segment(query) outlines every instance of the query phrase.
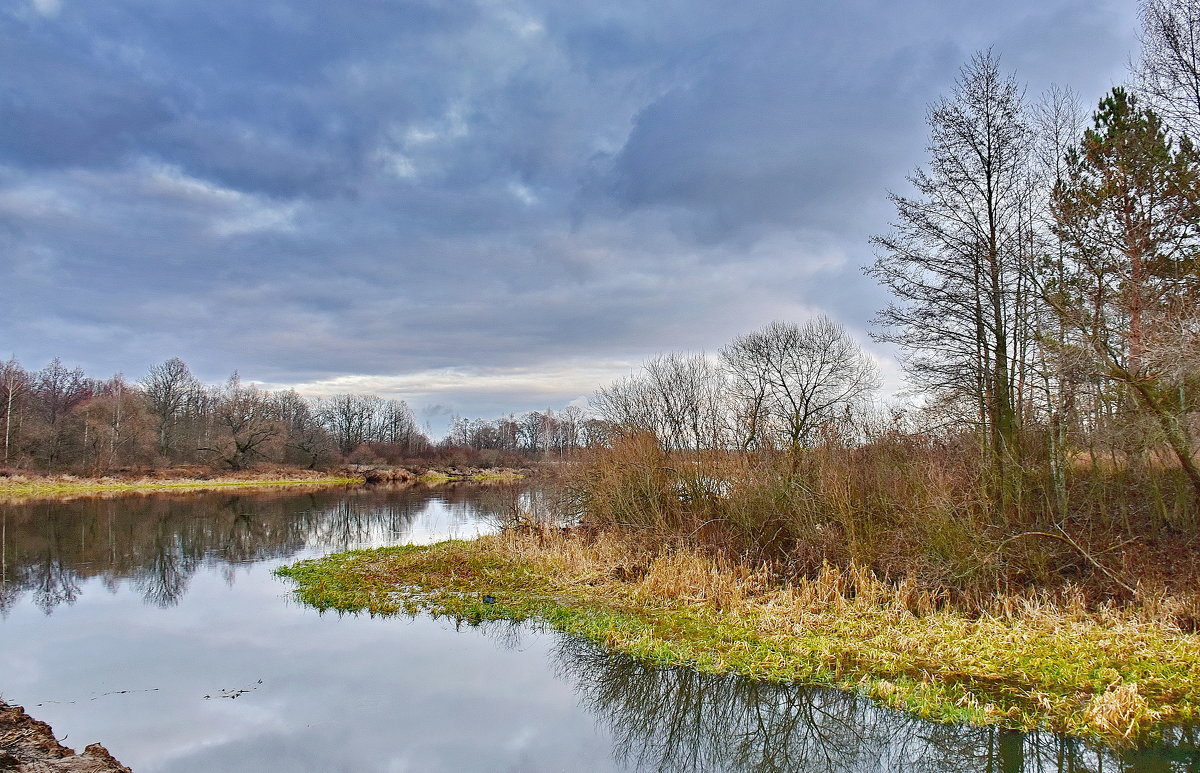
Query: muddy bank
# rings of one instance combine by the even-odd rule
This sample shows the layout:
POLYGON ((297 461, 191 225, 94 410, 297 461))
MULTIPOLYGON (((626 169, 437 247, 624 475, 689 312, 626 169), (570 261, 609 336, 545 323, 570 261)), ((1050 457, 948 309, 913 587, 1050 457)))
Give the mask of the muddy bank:
POLYGON ((32 773, 133 773, 114 758, 105 747, 98 743, 90 744, 79 754, 59 743, 49 725, 31 717, 19 706, 12 706, 0 700, 0 771, 18 771, 32 773))
POLYGON ((394 466, 349 465, 339 469, 338 474, 361 479, 368 484, 409 484, 421 482, 432 483, 469 480, 474 481, 501 480, 514 480, 532 476, 535 470, 529 468, 484 468, 455 465, 440 467, 394 466))

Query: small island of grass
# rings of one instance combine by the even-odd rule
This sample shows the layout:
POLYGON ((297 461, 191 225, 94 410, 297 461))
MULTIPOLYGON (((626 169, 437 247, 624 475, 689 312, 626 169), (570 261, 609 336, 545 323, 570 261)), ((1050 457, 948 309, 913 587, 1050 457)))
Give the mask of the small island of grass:
POLYGON ((1165 727, 1200 720, 1200 637, 1152 620, 1131 609, 1086 610, 1082 605, 1011 598, 988 614, 968 615, 941 607, 910 585, 881 584, 870 571, 828 569, 812 580, 786 582, 682 548, 641 554, 624 541, 604 536, 588 538, 557 530, 536 530, 533 534, 509 532, 473 540, 342 553, 281 568, 278 573, 297 582, 300 599, 318 608, 386 615, 430 613, 472 623, 490 620, 534 621, 658 665, 685 665, 707 673, 732 673, 769 682, 827 685, 860 692, 883 704, 941 722, 970 722, 1023 730, 1046 729, 1121 747, 1150 741, 1165 727))

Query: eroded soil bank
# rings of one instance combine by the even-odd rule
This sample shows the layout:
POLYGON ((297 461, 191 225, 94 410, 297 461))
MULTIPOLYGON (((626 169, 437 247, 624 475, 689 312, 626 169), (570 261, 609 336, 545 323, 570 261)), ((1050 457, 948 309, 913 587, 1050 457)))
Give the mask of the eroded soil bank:
POLYGON ((89 744, 80 754, 60 744, 49 725, 28 715, 22 707, 0 702, 0 771, 17 771, 33 773, 132 773, 130 769, 116 760, 106 748, 98 743, 89 744))

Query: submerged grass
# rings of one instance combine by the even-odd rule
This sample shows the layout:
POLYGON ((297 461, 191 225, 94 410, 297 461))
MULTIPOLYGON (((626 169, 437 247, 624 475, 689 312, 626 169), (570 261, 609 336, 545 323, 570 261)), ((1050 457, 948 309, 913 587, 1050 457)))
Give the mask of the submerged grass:
POLYGON ((990 724, 1021 730, 1043 728, 1123 747, 1152 740, 1163 726, 1200 722, 1200 638, 1127 609, 1086 610, 1083 604, 1026 597, 1001 599, 990 613, 972 617, 940 607, 937 599, 907 583, 885 584, 864 568, 839 569, 827 566, 815 579, 781 583, 765 567, 754 570, 680 548, 645 552, 611 535, 587 539, 552 530, 525 534, 510 532, 473 540, 342 553, 285 567, 277 572, 297 582, 300 599, 318 608, 386 615, 426 611, 472 623, 493 619, 534 620, 657 665, 686 665, 707 673, 734 673, 759 680, 821 684, 859 691, 884 704, 936 721, 990 724))

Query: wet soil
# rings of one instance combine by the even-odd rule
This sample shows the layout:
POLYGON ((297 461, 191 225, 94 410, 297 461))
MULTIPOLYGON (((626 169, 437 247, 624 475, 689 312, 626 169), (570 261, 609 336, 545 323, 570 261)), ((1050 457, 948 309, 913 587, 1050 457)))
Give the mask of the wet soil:
POLYGON ((0 701, 0 771, 18 771, 22 773, 133 773, 116 759, 99 743, 90 744, 79 754, 59 743, 49 725, 30 716, 19 706, 13 706, 0 701))

